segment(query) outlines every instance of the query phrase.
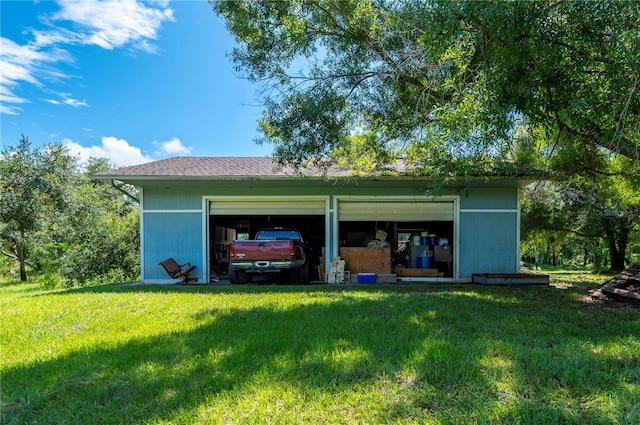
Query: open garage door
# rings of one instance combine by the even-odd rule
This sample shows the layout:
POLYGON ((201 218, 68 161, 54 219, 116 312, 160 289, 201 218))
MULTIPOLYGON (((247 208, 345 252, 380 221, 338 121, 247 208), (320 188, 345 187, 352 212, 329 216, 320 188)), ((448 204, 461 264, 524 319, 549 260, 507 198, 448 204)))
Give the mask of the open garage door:
POLYGON ((454 203, 452 202, 380 200, 373 201, 369 200, 339 200, 338 217, 339 221, 359 221, 357 220, 410 222, 419 221, 453 221, 454 217, 454 203))
POLYGON ((290 199, 288 200, 250 199, 244 200, 231 200, 211 201, 209 211, 210 215, 239 215, 243 216, 260 215, 325 215, 325 200, 300 200, 290 199))

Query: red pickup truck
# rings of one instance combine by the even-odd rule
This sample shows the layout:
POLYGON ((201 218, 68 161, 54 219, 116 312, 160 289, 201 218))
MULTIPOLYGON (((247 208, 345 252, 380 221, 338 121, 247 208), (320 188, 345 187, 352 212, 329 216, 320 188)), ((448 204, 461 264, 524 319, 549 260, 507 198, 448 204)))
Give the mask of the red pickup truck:
POLYGON ((290 283, 309 283, 309 250, 298 230, 282 228, 266 228, 259 230, 253 240, 235 240, 231 243, 229 251, 229 264, 228 273, 230 283, 234 284, 251 282, 254 274, 268 274, 276 276, 286 273, 290 283))

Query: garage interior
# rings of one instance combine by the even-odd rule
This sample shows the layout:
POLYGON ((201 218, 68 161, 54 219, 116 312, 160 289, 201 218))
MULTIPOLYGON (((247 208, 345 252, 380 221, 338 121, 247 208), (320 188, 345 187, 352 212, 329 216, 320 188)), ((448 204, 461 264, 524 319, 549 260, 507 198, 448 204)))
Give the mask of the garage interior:
MULTIPOLYGON (((325 242, 325 217, 321 215, 250 215, 246 216, 228 215, 209 215, 209 229, 211 276, 225 276, 227 272, 228 260, 228 249, 230 242, 236 239, 247 240, 253 238, 258 230, 262 228, 278 227, 298 229, 309 248, 311 253, 310 274, 312 281, 321 281, 318 270, 322 248, 325 242)), ((288 282, 288 276, 282 276, 282 282, 288 282)))
MULTIPOLYGON (((450 242, 453 238, 453 222, 393 222, 341 221, 339 225, 339 248, 380 246, 388 246, 391 250, 391 260, 394 271, 405 270, 404 277, 426 277, 415 270, 421 268, 418 263, 420 255, 429 250, 433 262, 422 268, 438 269, 438 277, 453 277, 453 260, 450 242), (381 229, 386 235, 385 244, 380 244, 375 238, 381 229), (430 238, 425 242, 423 237, 424 232, 435 237, 435 241, 430 238), (438 250, 444 251, 446 255, 435 252, 438 250)), ((229 243, 235 239, 251 239, 259 228, 278 227, 299 229, 311 251, 311 279, 315 282, 325 281, 324 266, 319 268, 325 243, 325 220, 323 216, 210 216, 210 253, 211 275, 224 277, 227 271, 229 243)), ((287 277, 283 276, 281 280, 288 283, 287 277)))
POLYGON ((445 221, 404 222, 388 221, 383 222, 375 221, 340 221, 339 226, 339 247, 389 247, 391 251, 391 260, 393 271, 399 272, 406 277, 425 277, 424 273, 416 269, 438 269, 438 276, 430 277, 453 277, 453 259, 451 245, 453 238, 453 222, 445 221), (376 239, 376 235, 387 235, 382 244, 376 239), (426 264, 419 264, 422 256, 431 258, 426 264))

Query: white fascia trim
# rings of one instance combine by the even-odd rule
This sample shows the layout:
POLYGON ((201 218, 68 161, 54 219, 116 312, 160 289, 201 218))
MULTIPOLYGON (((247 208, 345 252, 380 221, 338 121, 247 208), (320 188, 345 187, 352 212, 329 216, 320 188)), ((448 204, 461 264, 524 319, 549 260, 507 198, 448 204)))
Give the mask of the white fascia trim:
POLYGON ((262 196, 258 195, 229 196, 211 195, 205 195, 201 198, 206 201, 216 201, 220 202, 227 201, 240 201, 263 200, 278 200, 284 202, 293 202, 316 201, 322 200, 326 202, 330 196, 326 195, 301 195, 297 196, 275 195, 266 195, 262 196))
POLYGON ((338 201, 350 200, 365 201, 400 201, 407 202, 411 201, 420 202, 459 202, 460 195, 443 195, 434 197, 425 195, 349 195, 334 195, 335 199, 338 201))

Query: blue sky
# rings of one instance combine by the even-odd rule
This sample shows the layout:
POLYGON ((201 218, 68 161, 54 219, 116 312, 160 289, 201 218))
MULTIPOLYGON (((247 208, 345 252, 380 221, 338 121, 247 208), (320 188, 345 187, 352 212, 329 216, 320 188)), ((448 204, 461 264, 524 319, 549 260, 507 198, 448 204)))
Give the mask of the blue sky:
POLYGON ((223 20, 214 13, 206 0, 179 1, 95 1, 91 0, 15 1, 1 0, 0 5, 1 24, 0 75, 1 146, 15 146, 22 133, 34 144, 63 143, 83 160, 90 156, 107 158, 116 166, 132 165, 173 156, 267 156, 271 151, 271 145, 255 145, 256 121, 262 114, 256 95, 259 88, 235 72, 229 56, 235 43, 226 30, 223 20))

